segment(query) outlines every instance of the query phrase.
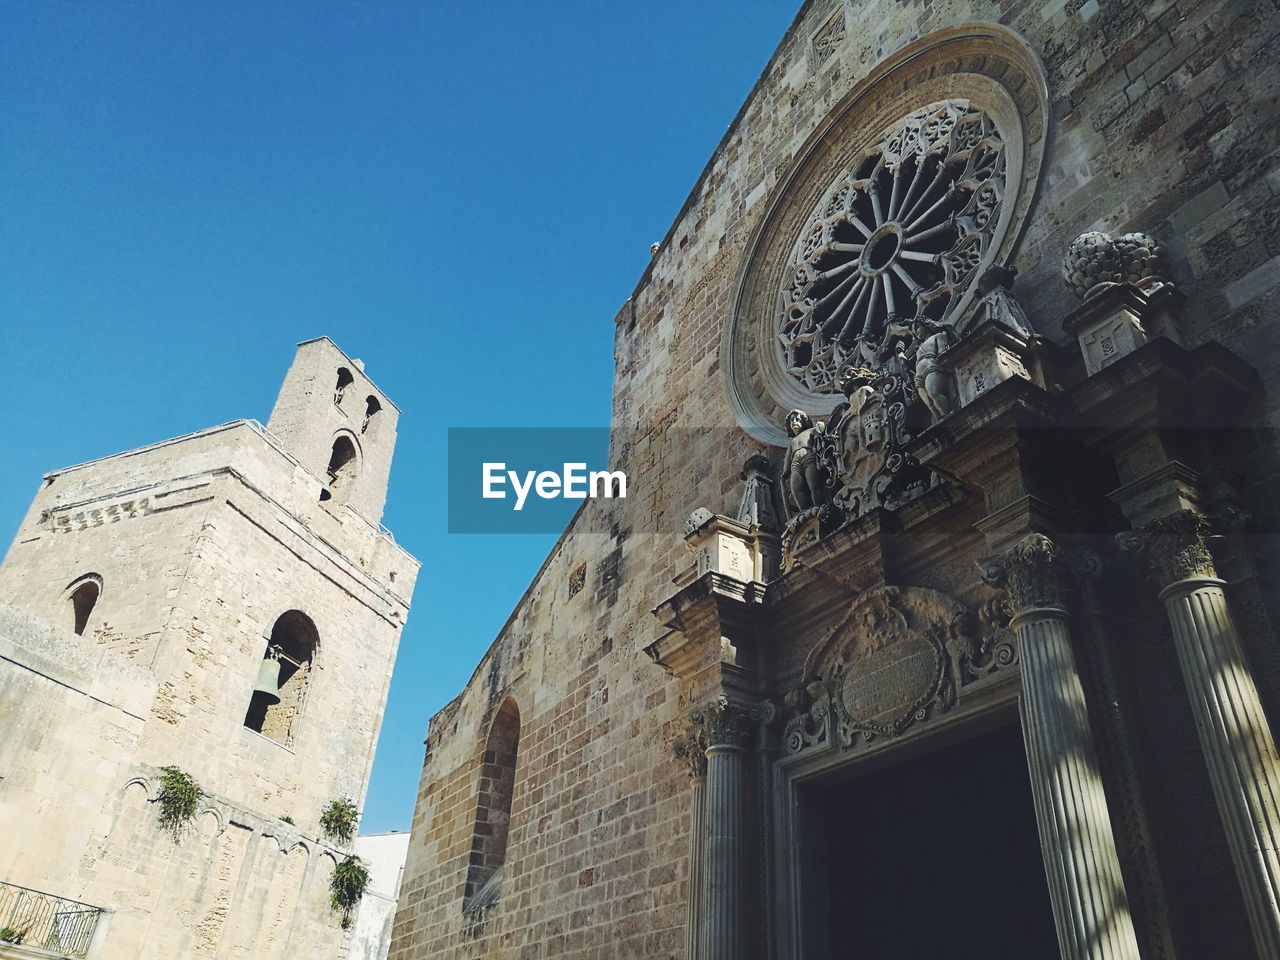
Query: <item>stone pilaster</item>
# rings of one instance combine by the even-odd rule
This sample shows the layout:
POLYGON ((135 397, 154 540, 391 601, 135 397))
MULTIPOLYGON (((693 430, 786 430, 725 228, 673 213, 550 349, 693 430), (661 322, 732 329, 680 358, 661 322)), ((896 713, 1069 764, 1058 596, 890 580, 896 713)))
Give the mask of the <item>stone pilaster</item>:
POLYGON ((1063 960, 1138 960, 1139 954, 1089 723, 1086 703, 1071 644, 1068 615, 1063 596, 1064 583, 1073 574, 1064 554, 1047 536, 1033 533, 1024 537, 1004 555, 981 562, 982 575, 990 584, 1006 586, 1013 617, 1010 625, 1018 637, 1022 682, 1020 709, 1043 856, 1063 960))
POLYGON ((1171 624, 1176 652, 1188 692, 1201 745, 1249 915, 1253 935, 1261 956, 1280 957, 1280 759, 1223 588, 1207 545, 1209 526, 1203 515, 1186 509, 1154 520, 1139 531, 1118 536, 1122 548, 1146 555, 1171 624))
POLYGON ((744 891, 746 794, 744 757, 749 715, 748 708, 719 697, 693 712, 690 717, 702 727, 706 742, 707 769, 705 811, 707 844, 702 893, 702 921, 699 942, 699 960, 740 960, 744 953, 745 895, 744 891))
POLYGON ((705 882, 705 866, 707 842, 706 801, 707 763, 705 738, 701 728, 695 725, 672 744, 674 755, 688 764, 690 776, 690 834, 688 892, 688 905, 685 938, 685 960, 702 960, 700 936, 703 913, 703 889, 705 882))

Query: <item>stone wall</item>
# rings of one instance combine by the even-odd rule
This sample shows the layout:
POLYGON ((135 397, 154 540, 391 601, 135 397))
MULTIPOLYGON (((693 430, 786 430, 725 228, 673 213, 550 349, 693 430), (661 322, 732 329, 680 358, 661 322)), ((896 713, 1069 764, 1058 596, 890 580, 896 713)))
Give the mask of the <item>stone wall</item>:
MULTIPOLYGON (((1276 329, 1280 266, 1276 40, 1280 18, 1272 3, 967 2, 845 3, 806 3, 709 162, 638 286, 616 318, 613 460, 633 477, 628 500, 586 509, 556 547, 460 696, 432 718, 393 948, 392 960, 456 957, 683 957, 688 896, 689 778, 667 749, 690 706, 711 692, 705 671, 681 685, 644 656, 659 629, 650 613, 692 561, 677 533, 694 506, 732 515, 740 495, 739 469, 758 444, 737 428, 726 395, 721 349, 751 237, 802 146, 874 65, 922 35, 972 21, 996 21, 1017 31, 1044 62, 1051 116, 1040 187, 1013 262, 1020 273, 1015 291, 1039 334, 1067 344, 1060 323, 1069 305, 1059 272, 1064 252, 1084 230, 1147 231, 1171 247, 1174 277, 1189 297, 1184 320, 1189 346, 1217 340, 1257 364, 1267 400, 1245 415, 1261 428, 1276 422, 1276 329), (519 704, 522 725, 505 874, 496 900, 478 911, 465 909, 464 886, 473 845, 477 796, 486 776, 484 743, 495 712, 508 695, 519 704), (570 576, 585 564, 585 589, 573 593, 570 576)), ((1272 482, 1271 456, 1255 445, 1241 463, 1247 488, 1272 482)), ((973 578, 970 560, 934 574, 936 579, 973 578)), ((1268 492, 1254 508, 1274 518, 1275 498, 1268 492)), ((787 653, 798 669, 807 648, 787 653)))

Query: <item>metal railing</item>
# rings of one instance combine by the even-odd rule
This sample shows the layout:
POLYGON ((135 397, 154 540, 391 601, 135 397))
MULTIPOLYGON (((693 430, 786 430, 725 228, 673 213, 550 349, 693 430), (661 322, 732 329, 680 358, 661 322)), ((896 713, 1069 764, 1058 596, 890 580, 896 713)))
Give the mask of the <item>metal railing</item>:
POLYGON ((69 958, 86 958, 103 911, 98 907, 0 881, 0 941, 36 948, 69 958))

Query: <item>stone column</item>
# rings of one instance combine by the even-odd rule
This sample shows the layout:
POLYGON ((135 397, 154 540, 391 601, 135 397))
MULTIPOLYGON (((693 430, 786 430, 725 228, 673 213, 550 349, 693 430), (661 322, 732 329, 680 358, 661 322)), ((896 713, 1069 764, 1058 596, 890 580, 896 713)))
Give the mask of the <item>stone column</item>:
POLYGON ((1021 668, 1020 712, 1040 837, 1062 960, 1140 960, 1088 718, 1086 703, 1071 644, 1068 613, 1063 598, 1064 581, 1072 574, 1061 550, 1043 534, 1028 534, 1003 556, 981 562, 982 575, 990 584, 1006 586, 1013 616, 1011 626, 1018 639, 1021 668))
POLYGON ((1203 515, 1185 510, 1157 519, 1139 531, 1118 536, 1122 548, 1146 554, 1172 627, 1174 644, 1191 703, 1199 739, 1245 901, 1254 939, 1261 956, 1280 958, 1280 757, 1254 683, 1244 650, 1207 545, 1209 526, 1203 515))
POLYGON ((703 915, 702 909, 707 839, 706 806, 707 763, 705 739, 700 728, 694 725, 688 733, 678 738, 673 745, 674 754, 690 766, 690 822, 689 847, 688 903, 685 938, 685 960, 702 960, 700 937, 703 915))
POLYGON ((740 960, 744 954, 744 852, 746 795, 744 762, 748 709, 721 697, 695 712, 694 719, 703 726, 707 746, 705 752, 707 763, 705 810, 707 843, 702 894, 702 916, 699 960, 740 960))

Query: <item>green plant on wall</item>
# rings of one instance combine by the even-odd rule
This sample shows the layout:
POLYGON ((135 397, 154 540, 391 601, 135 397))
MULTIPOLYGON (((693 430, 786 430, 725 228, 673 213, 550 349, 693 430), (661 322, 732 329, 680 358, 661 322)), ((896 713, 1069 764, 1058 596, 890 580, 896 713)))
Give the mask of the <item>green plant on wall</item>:
POLYGON ((354 837, 359 817, 359 810, 349 798, 342 798, 331 801, 321 813, 320 824, 323 835, 344 845, 350 843, 354 837))
POLYGON ((349 856, 335 867, 330 883, 332 909, 341 914, 341 923, 344 929, 350 925, 353 913, 365 892, 369 882, 369 873, 361 860, 353 856, 349 856))
POLYGON ((7 942, 13 944, 22 944, 27 934, 27 928, 17 928, 10 926, 0 927, 0 942, 7 942))
POLYGON ((284 823, 291 825, 295 825, 294 821, 291 817, 287 815, 282 815, 279 819, 284 823))
POLYGON ((156 796, 161 826, 173 833, 176 839, 183 827, 195 817, 203 792, 198 783, 186 772, 175 766, 161 767, 160 788, 156 796))

